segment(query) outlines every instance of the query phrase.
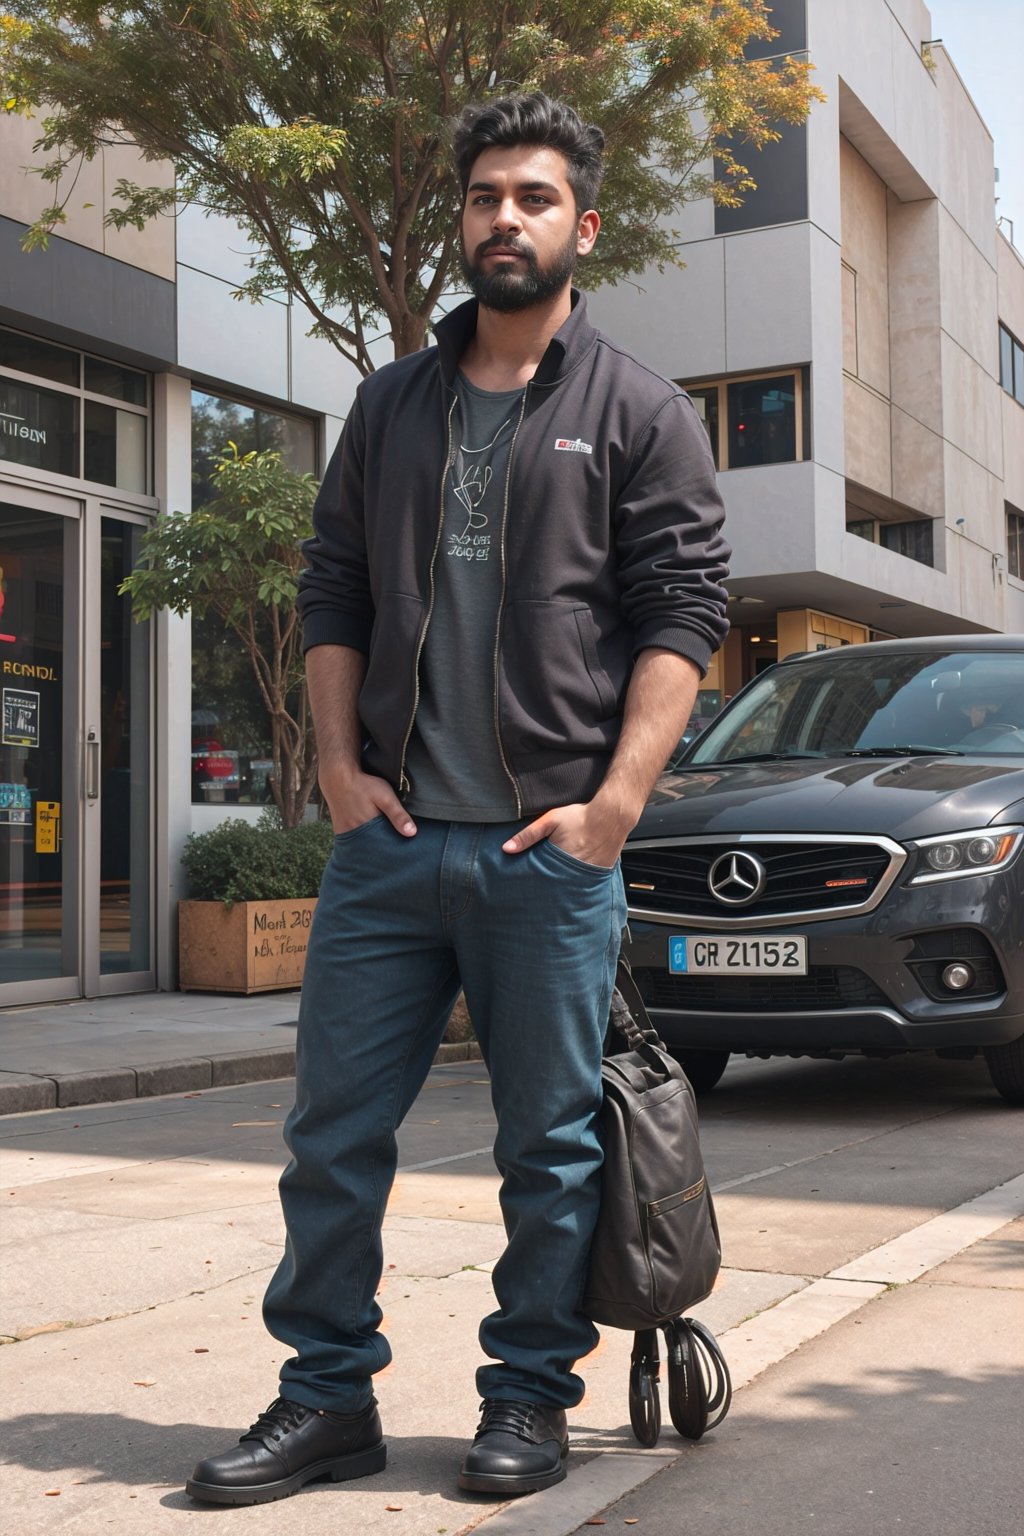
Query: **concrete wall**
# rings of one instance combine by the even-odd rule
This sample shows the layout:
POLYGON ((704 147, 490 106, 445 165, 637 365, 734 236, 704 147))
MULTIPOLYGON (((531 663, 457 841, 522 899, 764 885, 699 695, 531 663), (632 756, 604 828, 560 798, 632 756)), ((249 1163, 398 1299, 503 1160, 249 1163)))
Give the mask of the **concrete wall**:
POLYGON ((141 231, 130 229, 119 231, 103 226, 104 213, 112 206, 114 185, 120 178, 161 187, 173 185, 173 170, 167 161, 141 165, 137 152, 129 146, 109 146, 68 175, 56 188, 26 170, 34 161, 32 146, 42 130, 38 118, 0 115, 0 214, 24 224, 32 224, 45 206, 61 201, 70 187, 70 193, 65 211, 67 222, 58 226, 59 237, 169 280, 174 281, 175 253, 175 220, 169 216, 150 221, 141 231))
POLYGON ((889 276, 886 185, 844 136, 840 136, 840 179, 843 279, 845 465, 847 477, 887 497, 892 495, 889 320, 889 276))
POLYGON ((307 335, 315 320, 303 305, 281 292, 267 294, 259 305, 231 297, 234 291, 249 278, 252 249, 243 231, 231 221, 189 206, 178 217, 179 366, 193 376, 219 386, 343 420, 350 406, 360 374, 330 343, 307 335))

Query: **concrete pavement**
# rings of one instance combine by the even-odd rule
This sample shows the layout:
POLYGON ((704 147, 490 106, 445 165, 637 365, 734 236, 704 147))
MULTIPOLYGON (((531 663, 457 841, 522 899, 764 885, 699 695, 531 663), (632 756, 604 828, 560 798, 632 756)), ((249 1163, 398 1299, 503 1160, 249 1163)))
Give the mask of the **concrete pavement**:
MULTIPOLYGON (((0 1115, 124 1100, 261 1081, 293 1073, 299 993, 292 990, 245 997, 196 993, 146 993, 0 1010, 3 1050, 0 1060, 0 1115)), ((440 1047, 438 1061, 460 1060, 479 1055, 476 1046, 451 1044, 440 1047)))
POLYGON ((400 1174, 387 1219, 383 1304, 396 1361, 377 1383, 390 1450, 387 1471, 354 1485, 315 1487, 284 1503, 231 1511, 204 1509, 185 1498, 180 1483, 196 1457, 227 1445, 272 1396, 282 1350, 262 1331, 258 1302, 283 1240, 275 1190, 291 1084, 281 1081, 7 1118, 0 1127, 5 1264, 0 1332, 17 1341, 4 1346, 5 1529, 16 1535, 173 1532, 195 1522, 307 1536, 397 1529, 411 1536, 484 1530, 487 1536, 567 1536, 592 1518, 662 1532, 789 1534, 794 1531, 1006 1534, 1019 1480, 1019 1412, 1011 1412, 1023 1333, 1021 1119, 991 1094, 983 1071, 962 1063, 736 1063, 704 1111, 703 1137, 727 1252, 721 1287, 698 1312, 722 1340, 740 1389, 729 1420, 697 1447, 683 1446, 668 1426, 656 1451, 639 1451, 626 1423, 627 1336, 609 1330, 584 1367, 588 1396, 571 1417, 571 1474, 562 1486, 509 1506, 458 1492, 453 1477, 475 1421, 476 1322, 491 1306, 489 1270, 501 1248, 488 1085, 478 1062, 436 1066, 400 1137, 400 1174))

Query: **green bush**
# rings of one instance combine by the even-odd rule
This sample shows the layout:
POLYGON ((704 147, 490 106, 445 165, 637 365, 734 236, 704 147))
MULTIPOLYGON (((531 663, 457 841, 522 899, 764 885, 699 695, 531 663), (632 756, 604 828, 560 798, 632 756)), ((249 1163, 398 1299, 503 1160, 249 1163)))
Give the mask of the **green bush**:
POLYGON ((229 819, 207 832, 189 835, 181 857, 189 880, 189 896, 199 900, 219 900, 228 905, 241 901, 316 898, 323 872, 334 842, 330 821, 308 821, 291 830, 285 829, 276 810, 267 810, 256 824, 239 819, 229 819))

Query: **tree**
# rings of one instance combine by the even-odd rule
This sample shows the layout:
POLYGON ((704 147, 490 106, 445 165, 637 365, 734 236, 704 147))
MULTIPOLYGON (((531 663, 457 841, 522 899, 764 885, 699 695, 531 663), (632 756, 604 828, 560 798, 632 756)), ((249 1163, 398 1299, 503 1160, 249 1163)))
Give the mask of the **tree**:
POLYGON ((605 130, 608 148, 601 240, 579 275, 585 287, 619 280, 648 266, 678 263, 671 216, 686 199, 707 196, 734 207, 754 185, 747 152, 779 138, 778 121, 802 122, 818 92, 805 59, 747 60, 748 41, 773 37, 769 0, 479 0, 462 8, 448 0, 211 0, 8 0, 11 12, 0 20, 0 101, 7 111, 41 110, 42 176, 55 190, 25 242, 40 245, 65 217, 77 163, 109 143, 133 143, 145 159, 173 162, 176 187, 118 181, 106 219, 111 226, 140 226, 187 200, 240 222, 255 246, 250 277, 237 293, 254 301, 284 287, 308 307, 315 329, 365 374, 373 370, 371 345, 378 331, 390 334, 396 356, 424 346, 432 314, 457 276, 459 189, 447 157, 447 123, 463 104, 517 89, 542 89, 569 100, 605 130))
POLYGON ((299 623, 295 600, 301 563, 300 541, 311 534, 316 482, 312 476, 292 473, 275 451, 240 453, 232 443, 218 457, 213 471, 214 495, 191 514, 176 512, 159 517, 141 540, 139 564, 119 589, 132 597, 134 617, 145 620, 161 607, 200 617, 213 613, 238 638, 250 662, 269 723, 273 768, 270 787, 286 828, 300 823, 316 780, 316 753, 301 657, 299 623))

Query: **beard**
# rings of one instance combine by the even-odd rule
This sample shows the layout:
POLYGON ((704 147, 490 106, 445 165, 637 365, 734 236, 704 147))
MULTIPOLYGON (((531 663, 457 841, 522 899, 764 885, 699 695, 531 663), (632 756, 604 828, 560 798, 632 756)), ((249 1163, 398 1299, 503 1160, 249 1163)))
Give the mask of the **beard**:
POLYGON ((542 268, 534 248, 524 240, 495 236, 478 246, 471 262, 463 247, 461 260, 464 279, 474 296, 482 306, 506 313, 521 311, 554 298, 561 292, 574 273, 577 262, 577 233, 575 229, 563 248, 556 253, 547 267, 542 268), (490 270, 484 263, 487 252, 498 247, 517 252, 523 260, 514 266, 499 265, 490 270))

